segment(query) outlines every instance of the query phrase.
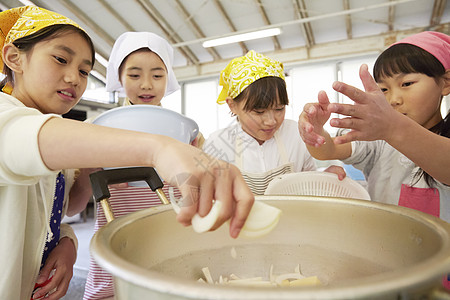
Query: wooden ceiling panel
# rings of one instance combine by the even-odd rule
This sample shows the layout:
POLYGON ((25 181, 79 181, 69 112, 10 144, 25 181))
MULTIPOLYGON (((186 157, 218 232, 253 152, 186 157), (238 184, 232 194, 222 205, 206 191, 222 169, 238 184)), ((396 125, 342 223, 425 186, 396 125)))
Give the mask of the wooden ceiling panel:
MULTIPOLYGON (((449 34, 450 3, 446 0, 267 0, 76 0, 32 0, 35 4, 68 16, 78 22, 91 36, 99 54, 104 57, 108 57, 115 39, 125 31, 149 31, 160 35, 168 40, 175 48, 175 71, 180 81, 211 75, 225 65, 230 59, 244 54, 251 49, 273 56, 283 58, 284 62, 290 64, 305 62, 311 59, 324 59, 353 53, 381 51, 387 42, 403 36, 424 30, 437 30, 449 34), (207 39, 280 26, 282 32, 279 36, 215 47, 206 49, 200 44, 207 39)), ((0 0, 0 8, 5 9, 24 5, 18 0, 0 0)), ((98 64, 95 70, 104 75, 106 69, 98 64)))

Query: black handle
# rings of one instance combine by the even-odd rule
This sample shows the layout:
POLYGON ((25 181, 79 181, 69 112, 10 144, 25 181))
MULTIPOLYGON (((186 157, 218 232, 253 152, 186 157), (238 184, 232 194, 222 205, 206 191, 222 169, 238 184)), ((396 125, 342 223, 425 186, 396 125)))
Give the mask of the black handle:
POLYGON ((138 181, 145 180, 153 192, 158 189, 163 187, 163 183, 153 167, 131 167, 129 168, 121 168, 104 170, 100 171, 90 174, 90 178, 94 199, 98 202, 106 198, 110 198, 110 193, 108 188, 108 184, 112 184, 126 182, 138 181))

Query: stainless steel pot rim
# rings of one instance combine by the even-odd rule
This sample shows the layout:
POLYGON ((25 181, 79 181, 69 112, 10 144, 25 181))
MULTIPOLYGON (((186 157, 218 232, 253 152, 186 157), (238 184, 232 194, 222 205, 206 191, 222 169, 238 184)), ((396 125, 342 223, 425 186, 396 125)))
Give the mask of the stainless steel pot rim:
MULTIPOLYGON (((359 279, 345 280, 336 285, 313 287, 289 288, 259 288, 212 285, 201 283, 186 279, 173 277, 150 270, 139 267, 116 255, 111 248, 107 247, 106 236, 110 236, 122 227, 139 219, 171 210, 170 206, 166 205, 147 209, 119 218, 100 229, 94 236, 91 242, 91 253, 98 264, 115 276, 124 280, 133 278, 133 284, 164 293, 191 297, 195 299, 225 299, 230 298, 237 299, 244 294, 246 299, 329 299, 331 294, 334 299, 347 299, 357 297, 369 297, 377 290, 377 296, 407 289, 420 289, 421 285, 434 281, 438 282, 443 274, 450 271, 450 253, 441 250, 433 257, 415 265, 402 269, 359 279), (114 264, 102 256, 96 253, 93 249, 114 257, 114 264), (431 263, 436 264, 439 269, 423 268, 431 263), (408 278, 401 275, 408 274, 408 278), (311 297, 313 291, 314 298, 311 297)), ((419 220, 425 225, 431 227, 443 237, 443 249, 449 249, 450 241, 448 237, 448 231, 445 227, 450 228, 449 224, 437 218, 414 210, 392 205, 349 199, 344 199, 347 204, 368 206, 373 209, 381 209, 419 220)), ((298 201, 302 199, 312 201, 331 201, 339 202, 344 198, 284 196, 258 196, 256 200, 275 200, 273 199, 298 201)))

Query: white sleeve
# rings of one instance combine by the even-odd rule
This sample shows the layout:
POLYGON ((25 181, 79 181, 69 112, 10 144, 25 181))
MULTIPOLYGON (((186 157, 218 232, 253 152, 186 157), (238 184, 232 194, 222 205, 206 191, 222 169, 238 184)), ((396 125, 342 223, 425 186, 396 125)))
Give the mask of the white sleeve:
POLYGON ((41 128, 45 122, 51 118, 60 116, 52 114, 45 115, 34 109, 23 107, 19 107, 5 103, 1 103, 0 108, 0 182, 10 183, 13 182, 20 182, 26 184, 36 183, 40 176, 53 174, 55 172, 47 168, 41 157, 38 142, 38 135, 41 128))

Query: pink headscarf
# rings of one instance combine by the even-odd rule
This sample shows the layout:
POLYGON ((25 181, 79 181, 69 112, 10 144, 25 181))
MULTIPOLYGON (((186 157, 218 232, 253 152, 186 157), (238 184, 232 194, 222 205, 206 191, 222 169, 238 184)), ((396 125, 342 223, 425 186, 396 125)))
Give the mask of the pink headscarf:
POLYGON ((450 36, 443 33, 430 31, 425 31, 420 33, 409 36, 395 43, 391 46, 399 44, 411 44, 421 48, 436 57, 442 64, 446 70, 450 68, 450 36))

